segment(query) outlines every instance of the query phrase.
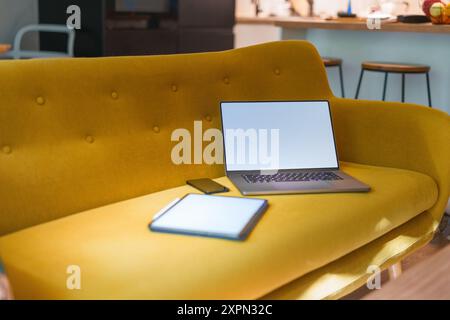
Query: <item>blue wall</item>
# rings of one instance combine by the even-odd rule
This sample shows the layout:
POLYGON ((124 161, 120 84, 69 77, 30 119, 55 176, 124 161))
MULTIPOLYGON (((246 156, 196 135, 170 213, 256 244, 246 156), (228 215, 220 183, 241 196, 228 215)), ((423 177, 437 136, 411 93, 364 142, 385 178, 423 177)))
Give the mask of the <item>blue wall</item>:
MULTIPOLYGON (((450 113, 450 34, 403 33, 362 31, 328 30, 311 29, 307 30, 293 29, 284 29, 282 33, 283 39, 306 39, 315 44, 321 55, 339 57, 344 60, 344 74, 347 97, 354 98, 361 65, 363 60, 402 62, 427 64, 431 66, 431 83, 433 107, 443 110, 450 113)), ((427 105, 426 79, 424 75, 406 75, 406 101, 409 102, 427 105)), ((384 74, 366 72, 360 94, 360 99, 381 100, 383 87, 384 74)), ((401 101, 401 76, 393 74, 389 76, 387 95, 387 101, 401 101)), ((340 96, 339 79, 337 69, 331 68, 328 72, 332 88, 336 95, 340 96)))

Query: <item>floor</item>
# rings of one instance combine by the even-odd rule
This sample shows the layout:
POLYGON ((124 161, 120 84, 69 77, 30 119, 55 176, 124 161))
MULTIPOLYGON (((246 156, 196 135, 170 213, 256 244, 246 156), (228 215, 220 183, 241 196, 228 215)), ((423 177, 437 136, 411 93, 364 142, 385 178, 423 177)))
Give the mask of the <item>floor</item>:
MULTIPOLYGON (((445 247, 450 245, 450 217, 446 216, 441 224, 440 229, 441 231, 437 233, 433 239, 429 244, 405 259, 402 263, 402 267, 404 272, 405 272, 413 266, 427 259, 444 248, 445 247)), ((359 300, 371 292, 366 286, 364 286, 347 296, 341 299, 346 300, 359 300)), ((389 279, 387 271, 382 271, 381 281, 382 287, 389 279)), ((379 290, 383 290, 382 288, 379 290)))

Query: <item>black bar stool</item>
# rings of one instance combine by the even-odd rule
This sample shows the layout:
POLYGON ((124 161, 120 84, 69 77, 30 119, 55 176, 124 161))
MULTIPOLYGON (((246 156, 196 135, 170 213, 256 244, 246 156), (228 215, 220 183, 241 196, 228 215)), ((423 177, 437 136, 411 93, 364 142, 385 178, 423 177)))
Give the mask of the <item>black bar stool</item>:
POLYGON ((341 94, 343 98, 345 97, 345 93, 343 76, 342 65, 342 59, 329 57, 322 57, 323 62, 325 66, 325 67, 329 68, 330 67, 338 67, 339 71, 340 82, 341 90, 341 94))
POLYGON ((382 62, 363 62, 357 89, 355 99, 358 99, 363 78, 364 73, 365 71, 386 73, 385 74, 383 92, 383 96, 382 100, 385 101, 386 97, 386 94, 388 78, 389 73, 394 73, 402 75, 402 102, 405 102, 405 80, 406 74, 426 74, 426 80, 429 106, 432 106, 430 83, 429 73, 431 68, 430 66, 417 64, 396 63, 382 62))

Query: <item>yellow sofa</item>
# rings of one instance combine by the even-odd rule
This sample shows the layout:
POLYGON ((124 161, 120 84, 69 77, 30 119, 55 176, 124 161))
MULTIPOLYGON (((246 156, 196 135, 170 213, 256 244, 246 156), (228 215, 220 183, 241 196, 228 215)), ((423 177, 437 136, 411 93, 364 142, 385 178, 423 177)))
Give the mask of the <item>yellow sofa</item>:
POLYGON ((450 124, 448 114, 418 105, 339 99, 331 93, 321 59, 312 44, 300 41, 285 41, 217 53, 166 56, 22 61, 1 61, 0 69, 0 252, 17 298, 46 299, 218 299, 312 299, 339 298, 363 284, 371 274, 366 270, 375 264, 383 269, 395 263, 430 240, 442 216, 449 196, 450 124), (262 197, 269 200, 269 208, 246 242, 154 233, 148 232, 147 225, 155 213, 176 197, 195 191, 184 184, 190 178, 211 177, 230 187, 232 196, 239 194, 226 177, 222 165, 174 165, 171 160, 171 133, 178 128, 192 129, 194 121, 202 120, 204 129, 220 127, 219 100, 298 100, 330 99, 339 154, 343 170, 372 186, 369 194, 279 195, 262 197), (79 266, 81 271, 81 290, 67 289, 68 266, 79 266))

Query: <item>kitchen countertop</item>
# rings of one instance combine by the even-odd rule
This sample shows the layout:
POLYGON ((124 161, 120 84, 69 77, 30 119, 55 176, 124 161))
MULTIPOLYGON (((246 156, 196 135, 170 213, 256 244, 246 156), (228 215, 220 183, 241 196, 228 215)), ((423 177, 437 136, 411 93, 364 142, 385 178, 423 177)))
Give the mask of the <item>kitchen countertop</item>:
POLYGON ((430 33, 450 34, 450 25, 432 25, 431 23, 419 24, 409 24, 391 21, 382 22, 381 29, 379 30, 369 30, 366 23, 366 19, 356 18, 343 18, 325 19, 317 18, 295 17, 237 17, 236 19, 237 23, 248 24, 269 24, 283 28, 290 29, 311 29, 348 30, 361 31, 384 32, 407 32, 430 33))

